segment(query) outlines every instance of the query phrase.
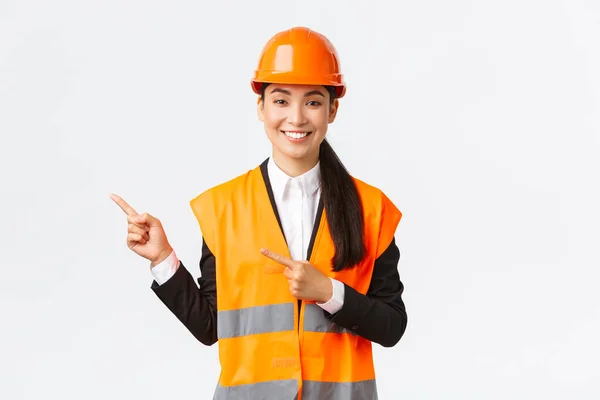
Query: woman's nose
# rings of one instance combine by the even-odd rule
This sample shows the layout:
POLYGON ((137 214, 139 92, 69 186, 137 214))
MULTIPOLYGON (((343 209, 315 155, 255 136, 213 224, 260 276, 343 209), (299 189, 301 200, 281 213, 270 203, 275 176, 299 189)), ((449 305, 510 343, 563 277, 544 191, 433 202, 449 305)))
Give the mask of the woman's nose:
POLYGON ((302 105, 298 105, 290 108, 290 113, 288 116, 288 121, 292 124, 296 126, 300 126, 304 124, 306 124, 307 120, 306 116, 304 112, 304 109, 302 105))

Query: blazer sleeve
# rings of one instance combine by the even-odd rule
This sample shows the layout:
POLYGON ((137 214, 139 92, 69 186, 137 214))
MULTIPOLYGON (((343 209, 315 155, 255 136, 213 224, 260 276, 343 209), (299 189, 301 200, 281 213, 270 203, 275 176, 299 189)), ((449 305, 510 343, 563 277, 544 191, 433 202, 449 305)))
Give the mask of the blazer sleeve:
POLYGON ((405 332, 407 325, 407 313, 402 297, 404 286, 400 279, 398 268, 400 252, 393 238, 391 243, 383 253, 376 259, 369 289, 366 294, 362 294, 351 287, 345 284, 344 302, 342 308, 334 314, 324 311, 326 316, 338 325, 352 331, 366 339, 386 347, 391 347, 397 344, 405 332))
POLYGON ((202 243, 202 252, 199 264, 201 276, 198 280, 198 287, 189 272, 181 262, 176 272, 168 281, 161 285, 153 280, 151 288, 162 302, 201 343, 210 346, 217 342, 216 270, 215 265, 215 258, 203 238, 202 243))

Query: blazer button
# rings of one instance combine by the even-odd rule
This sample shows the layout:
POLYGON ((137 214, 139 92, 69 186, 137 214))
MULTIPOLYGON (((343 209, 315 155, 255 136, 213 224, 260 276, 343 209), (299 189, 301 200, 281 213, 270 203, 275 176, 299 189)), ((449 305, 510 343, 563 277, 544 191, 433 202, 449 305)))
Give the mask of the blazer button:
POLYGON ((352 330, 356 330, 360 327, 359 326, 355 324, 355 326, 354 324, 351 328, 352 330))

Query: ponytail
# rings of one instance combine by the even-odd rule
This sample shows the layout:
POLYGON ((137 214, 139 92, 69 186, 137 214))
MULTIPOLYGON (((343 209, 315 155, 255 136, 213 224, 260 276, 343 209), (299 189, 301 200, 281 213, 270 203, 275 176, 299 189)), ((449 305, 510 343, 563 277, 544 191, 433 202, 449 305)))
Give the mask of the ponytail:
POLYGON ((365 255, 366 251, 364 244, 364 224, 362 206, 356 186, 352 178, 326 139, 321 144, 319 157, 321 170, 322 192, 323 201, 331 236, 335 246, 335 254, 332 260, 333 271, 340 271, 344 269, 350 269, 361 261, 365 255))
MULTIPOLYGON (((353 179, 329 143, 324 139, 320 146, 319 156, 321 175, 322 198, 331 236, 335 247, 335 253, 331 262, 332 270, 337 272, 346 269, 351 269, 363 259, 366 253, 364 242, 364 223, 362 206, 358 192, 353 179)), ((334 102, 336 95, 335 87, 325 86, 330 95, 330 105, 334 102)), ((269 84, 261 84, 260 97, 264 100, 265 89, 269 84)))

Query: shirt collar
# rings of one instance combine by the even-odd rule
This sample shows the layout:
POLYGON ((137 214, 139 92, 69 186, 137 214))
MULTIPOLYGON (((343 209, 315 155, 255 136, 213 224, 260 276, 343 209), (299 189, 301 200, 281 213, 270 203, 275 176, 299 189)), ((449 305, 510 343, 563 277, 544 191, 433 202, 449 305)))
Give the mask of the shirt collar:
POLYGON ((278 199, 282 198, 289 181, 298 181, 303 193, 303 196, 308 197, 321 187, 321 178, 320 161, 312 169, 301 175, 295 178, 289 176, 277 166, 272 157, 270 157, 267 164, 269 178, 274 196, 278 199))

